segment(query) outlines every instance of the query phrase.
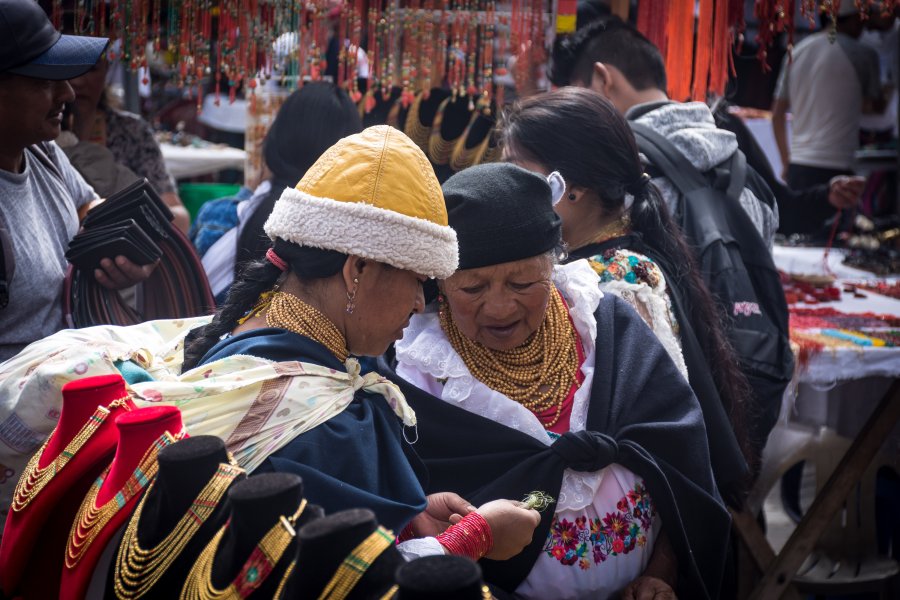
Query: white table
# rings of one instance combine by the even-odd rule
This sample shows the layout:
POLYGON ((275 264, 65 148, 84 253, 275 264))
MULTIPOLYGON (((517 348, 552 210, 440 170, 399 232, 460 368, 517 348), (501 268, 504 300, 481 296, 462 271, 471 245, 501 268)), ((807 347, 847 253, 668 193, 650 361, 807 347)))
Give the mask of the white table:
MULTIPOLYGON (((793 247, 776 245, 773 250, 773 257, 776 267, 782 271, 790 274, 821 275, 825 274, 823 259, 824 253, 824 248, 816 247, 793 247)), ((872 280, 878 277, 873 273, 841 264, 846 254, 843 249, 831 249, 828 258, 828 265, 833 275, 841 279, 864 280, 872 280)))
POLYGON ((211 146, 205 147, 179 146, 161 142, 160 147, 168 172, 176 179, 182 179, 210 174, 226 169, 234 169, 243 170, 246 158, 246 151, 225 146, 211 146))

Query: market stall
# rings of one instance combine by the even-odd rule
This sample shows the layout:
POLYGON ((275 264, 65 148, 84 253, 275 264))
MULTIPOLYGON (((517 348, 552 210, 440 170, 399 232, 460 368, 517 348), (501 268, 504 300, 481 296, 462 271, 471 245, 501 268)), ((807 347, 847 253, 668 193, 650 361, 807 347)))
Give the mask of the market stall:
POLYGON ((850 538, 861 538, 846 546, 855 551, 858 544, 875 542, 861 537, 855 517, 840 516, 848 494, 855 489, 859 510, 873 511, 874 506, 863 506, 863 501, 874 501, 866 490, 875 479, 869 468, 878 455, 889 461, 900 455, 900 389, 896 379, 900 370, 900 301, 896 277, 884 278, 844 265, 842 251, 776 246, 773 255, 782 273, 791 317, 791 337, 797 359, 795 382, 786 392, 780 421, 772 433, 763 455, 762 470, 749 496, 747 510, 734 514, 736 527, 763 576, 759 583, 744 590, 745 598, 798 597, 789 585, 792 580, 808 589, 831 585, 877 589, 898 572, 896 562, 870 551, 866 562, 850 557, 842 563, 826 539, 819 541, 826 530, 850 528, 850 538), (825 456, 833 469, 818 475, 816 493, 798 525, 776 555, 752 516, 762 509, 765 499, 786 469, 803 461, 819 461, 819 469, 829 469, 821 462, 825 456), (815 550, 821 544, 830 550, 827 554, 815 550))

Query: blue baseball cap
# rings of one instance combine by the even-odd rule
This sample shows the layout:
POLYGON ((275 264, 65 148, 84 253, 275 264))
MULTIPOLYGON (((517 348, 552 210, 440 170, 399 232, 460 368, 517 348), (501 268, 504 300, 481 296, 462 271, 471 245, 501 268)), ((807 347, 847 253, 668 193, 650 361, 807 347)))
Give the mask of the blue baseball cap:
POLYGON ((0 73, 6 72, 45 80, 68 80, 86 73, 97 63, 108 44, 108 38, 63 35, 55 29, 43 9, 34 0, 0 0, 0 73))

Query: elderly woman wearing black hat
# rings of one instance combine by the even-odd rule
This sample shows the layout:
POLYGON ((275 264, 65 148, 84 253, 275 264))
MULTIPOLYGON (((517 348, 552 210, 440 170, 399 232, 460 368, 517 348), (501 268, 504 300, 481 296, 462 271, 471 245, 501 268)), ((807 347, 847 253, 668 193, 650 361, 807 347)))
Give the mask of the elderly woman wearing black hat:
POLYGON ((546 511, 530 545, 522 554, 507 562, 481 561, 487 580, 522 598, 641 597, 671 598, 675 587, 691 598, 717 597, 730 522, 713 480, 702 414, 692 391, 659 341, 629 304, 599 290, 597 274, 584 260, 556 266, 561 235, 560 218, 554 213, 547 179, 509 163, 474 167, 450 178, 443 187, 450 222, 459 239, 460 264, 457 273, 439 282, 440 295, 434 309, 413 316, 402 340, 396 344, 397 369, 406 397, 420 417, 417 451, 429 468, 431 487, 456 491, 474 502, 542 491, 557 499, 553 510, 546 511))

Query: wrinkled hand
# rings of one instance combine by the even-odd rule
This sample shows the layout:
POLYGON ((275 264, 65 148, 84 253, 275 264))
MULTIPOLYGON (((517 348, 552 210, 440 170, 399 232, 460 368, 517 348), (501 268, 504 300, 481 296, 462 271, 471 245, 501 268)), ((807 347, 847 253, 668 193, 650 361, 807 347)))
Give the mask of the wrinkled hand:
POLYGON ((518 554, 531 543, 534 530, 540 523, 541 518, 539 513, 535 510, 526 508, 523 503, 510 500, 494 500, 479 507, 477 511, 490 525, 493 541, 493 548, 485 557, 494 560, 506 560, 518 554))
POLYGON ((621 595, 621 600, 677 600, 675 593, 671 586, 664 581, 658 578, 650 576, 641 576, 626 586, 621 595))
POLYGON ((464 516, 476 510, 470 503, 455 493, 449 492, 442 492, 427 496, 427 508, 409 523, 416 537, 424 537, 435 536, 445 531, 450 525, 458 523, 464 516))
POLYGON ((95 269, 95 278, 100 284, 109 289, 117 290, 130 287, 147 279, 154 271, 158 263, 142 266, 136 264, 123 256, 117 256, 114 260, 109 258, 101 259, 100 268, 95 269))
POLYGON ((829 183, 829 192, 828 199, 830 204, 838 209, 843 209, 850 208, 856 205, 861 195, 864 190, 866 181, 864 177, 854 176, 838 176, 831 179, 829 183))

